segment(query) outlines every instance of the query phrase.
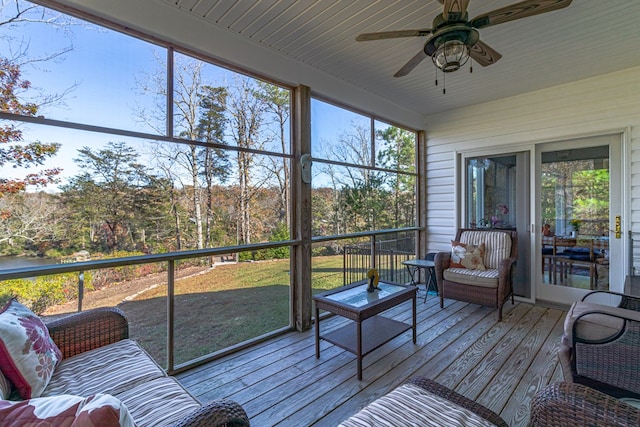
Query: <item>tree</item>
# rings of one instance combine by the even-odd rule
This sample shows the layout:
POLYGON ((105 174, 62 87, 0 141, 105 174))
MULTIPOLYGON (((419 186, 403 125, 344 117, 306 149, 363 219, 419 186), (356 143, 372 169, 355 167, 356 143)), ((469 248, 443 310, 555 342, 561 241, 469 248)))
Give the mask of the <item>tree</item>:
MULTIPOLYGON (((228 105, 231 126, 232 138, 238 147, 246 149, 261 149, 262 145, 259 138, 264 111, 264 103, 257 95, 250 78, 238 78, 234 87, 228 105)), ((251 244, 252 227, 251 218, 251 209, 254 187, 252 181, 251 171, 255 161, 255 154, 250 151, 239 151, 236 158, 237 166, 239 192, 237 202, 238 244, 251 244)))
MULTIPOLYGON (((212 199, 211 190, 215 180, 224 181, 229 173, 227 154, 221 149, 199 144, 188 144, 171 143, 153 146, 153 156, 158 168, 162 169, 167 179, 180 183, 180 188, 190 191, 191 211, 190 217, 195 227, 194 243, 196 248, 201 249, 210 243, 212 211, 212 199), (203 193, 206 200, 205 216, 203 214, 203 193)), ((225 111, 228 94, 225 88, 205 84, 203 70, 205 64, 201 61, 191 58, 180 56, 175 60, 175 84, 173 96, 175 134, 182 139, 200 142, 224 143, 223 135, 226 122, 225 111)), ((139 79, 141 91, 153 93, 158 99, 154 111, 138 110, 138 117, 162 134, 166 107, 166 87, 164 67, 157 74, 139 79)), ((187 221, 180 221, 180 210, 174 200, 173 209, 176 240, 178 249, 183 247, 182 241, 189 235, 184 231, 187 221)))
MULTIPOLYGON (((20 67, 11 63, 7 58, 0 58, 0 110, 8 113, 32 117, 37 116, 39 108, 37 104, 32 102, 23 102, 19 96, 20 90, 28 90, 32 83, 22 79, 20 67)), ((25 144, 4 146, 0 147, 0 167, 5 168, 7 164, 15 168, 29 168, 33 166, 42 166, 47 159, 55 155, 61 146, 57 143, 43 143, 39 141, 35 141, 25 144)), ((12 178, 0 177, 0 197, 9 194, 13 194, 24 191, 29 186, 45 186, 55 181, 57 175, 61 172, 60 168, 50 168, 27 174, 21 178, 12 178)), ((0 144, 22 143, 23 139, 23 132, 14 122, 7 122, 0 125, 0 144)))
MULTIPOLYGON (((277 134, 276 139, 279 143, 279 147, 282 153, 289 152, 286 145, 287 125, 290 115, 290 91, 268 83, 259 82, 257 95, 265 104, 265 111, 274 117, 277 128, 277 134)), ((287 158, 277 159, 273 157, 273 167, 271 171, 278 181, 280 197, 280 205, 281 219, 284 219, 286 225, 289 226, 291 222, 290 215, 290 179, 289 162, 287 158)))
POLYGON ((74 193, 79 196, 75 199, 66 199, 71 203, 75 202, 75 208, 83 211, 87 205, 96 210, 89 221, 95 222, 102 237, 103 243, 108 250, 125 249, 128 243, 133 245, 132 228, 135 223, 135 219, 146 214, 140 211, 138 203, 138 193, 143 189, 148 188, 154 177, 147 173, 146 168, 137 162, 139 156, 135 149, 122 142, 109 142, 105 148, 94 150, 88 147, 78 150, 79 156, 73 160, 84 167, 86 172, 71 179, 70 184, 63 188, 65 192, 74 193))
POLYGON ((24 192, 10 196, 0 198, 0 211, 6 213, 0 222, 0 245, 4 247, 3 253, 22 253, 26 250, 32 250, 36 252, 42 252, 59 238, 58 220, 57 197, 43 192, 33 193, 24 192))
MULTIPOLYGON (((74 48, 71 44, 60 49, 53 49, 49 46, 48 53, 41 57, 34 57, 29 50, 30 40, 16 36, 20 26, 41 24, 49 26, 65 27, 69 25, 69 20, 54 12, 29 2, 18 0, 0 1, 0 40, 3 44, 0 50, 3 54, 0 58, 0 111, 12 114, 33 117, 41 115, 44 106, 61 101, 74 87, 69 88, 60 94, 48 94, 33 87, 31 81, 22 77, 23 68, 28 64, 40 63, 57 59, 74 48)), ((8 168, 25 170, 10 176, 0 177, 0 197, 17 196, 29 187, 42 187, 55 182, 61 170, 60 168, 41 168, 46 160, 56 155, 60 147, 59 143, 45 143, 38 141, 24 142, 23 130, 17 123, 6 120, 0 126, 0 167, 4 172, 8 168), (27 171, 32 168, 40 170, 27 171)), ((20 221, 19 209, 16 203, 20 201, 27 203, 31 198, 18 197, 8 203, 15 209, 0 209, 0 217, 8 222, 14 214, 14 220, 20 221)), ((24 206, 24 211, 30 211, 29 206, 24 206)))
MULTIPOLYGON (((225 114, 228 91, 223 87, 203 86, 200 96, 200 119, 198 125, 198 140, 205 142, 224 143, 224 131, 227 120, 225 114)), ((209 247, 212 243, 212 220, 214 212, 213 205, 213 196, 214 180, 226 181, 229 174, 229 162, 227 152, 219 148, 206 146, 201 148, 202 174, 205 180, 206 202, 205 229, 205 246, 209 247)))
POLYGON ((581 230, 584 234, 599 235, 606 233, 609 214, 609 171, 607 167, 596 169, 594 159, 575 160, 548 162, 542 164, 541 184, 542 188, 541 199, 541 212, 543 223, 548 223, 556 234, 561 234, 570 231, 569 221, 575 219, 586 221, 581 230))
MULTIPOLYGON (((32 42, 22 36, 16 38, 16 34, 22 34, 18 31, 26 25, 44 25, 48 27, 59 28, 64 30, 74 22, 72 18, 54 11, 27 1, 19 0, 2 0, 0 4, 0 26, 9 31, 0 33, 0 39, 7 45, 2 50, 11 62, 20 66, 28 63, 45 62, 56 59, 73 50, 72 43, 57 49, 48 44, 47 55, 35 57, 29 50, 32 42)), ((53 99, 60 99, 57 95, 53 99)))
MULTIPOLYGON (((390 126, 384 129, 376 131, 377 139, 380 143, 377 160, 379 166, 393 170, 409 172, 415 172, 415 157, 416 137, 415 133, 396 127, 390 126)), ((393 205, 393 228, 415 224, 415 176, 397 173, 388 175, 386 182, 392 189, 393 205)))
POLYGON ((372 163, 371 151, 372 147, 370 128, 358 122, 352 122, 351 127, 339 135, 337 143, 332 146, 325 144, 331 151, 331 155, 326 157, 335 159, 343 163, 357 165, 356 167, 337 167, 328 164, 323 166, 323 170, 331 179, 335 197, 334 219, 343 223, 343 232, 370 230, 375 227, 377 216, 385 214, 386 210, 380 208, 376 201, 377 197, 375 193, 379 184, 378 173, 371 169, 372 163))

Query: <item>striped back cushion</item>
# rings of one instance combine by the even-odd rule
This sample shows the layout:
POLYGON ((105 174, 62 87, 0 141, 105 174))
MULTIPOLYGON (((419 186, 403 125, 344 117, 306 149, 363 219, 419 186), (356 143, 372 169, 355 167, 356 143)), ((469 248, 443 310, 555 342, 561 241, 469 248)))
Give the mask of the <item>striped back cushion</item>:
POLYGON ((511 253, 511 238, 509 234, 501 231, 488 231, 475 230, 471 231, 463 231, 459 239, 463 243, 478 245, 485 243, 484 265, 489 269, 497 269, 501 260, 509 257, 511 253))

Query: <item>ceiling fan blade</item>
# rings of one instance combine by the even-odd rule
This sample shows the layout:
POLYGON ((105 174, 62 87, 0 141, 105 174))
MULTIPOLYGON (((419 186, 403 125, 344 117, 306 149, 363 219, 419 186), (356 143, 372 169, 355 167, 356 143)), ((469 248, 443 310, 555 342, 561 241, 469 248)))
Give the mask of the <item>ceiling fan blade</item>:
POLYGON ((475 28, 482 28, 527 17, 552 11, 564 8, 571 4, 573 0, 526 0, 521 2, 480 15, 470 21, 470 25, 475 28))
POLYGON ((470 0, 444 0, 443 17, 447 20, 454 21, 462 19, 465 14, 470 0))
POLYGON ((474 61, 483 66, 487 66, 493 64, 499 60, 502 56, 502 55, 482 41, 479 41, 471 47, 469 52, 470 56, 474 61))
POLYGON ((417 29, 415 30, 404 30, 383 32, 369 33, 360 34, 356 37, 356 41, 366 41, 386 39, 396 38, 425 36, 431 34, 431 29, 417 29))
POLYGON ((399 70, 394 74, 394 77, 401 77, 405 76, 411 72, 418 64, 424 60, 427 56, 427 55, 422 48, 415 56, 411 59, 399 70))

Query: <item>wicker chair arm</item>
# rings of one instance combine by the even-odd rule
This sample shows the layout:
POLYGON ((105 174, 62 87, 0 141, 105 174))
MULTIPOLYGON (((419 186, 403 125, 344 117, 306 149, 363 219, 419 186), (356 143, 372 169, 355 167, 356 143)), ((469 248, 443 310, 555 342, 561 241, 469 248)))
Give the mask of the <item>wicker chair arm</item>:
POLYGON ((499 278, 500 284, 507 285, 511 285, 512 275, 512 269, 515 265, 517 260, 516 258, 507 258, 500 260, 499 267, 499 278))
POLYGON ((223 399, 210 402, 184 418, 173 426, 174 427, 243 427, 250 425, 249 419, 243 408, 237 403, 231 400, 223 399))
POLYGON ((583 426, 609 426, 616 427, 640 425, 640 410, 626 404, 615 398, 583 385, 572 383, 556 383, 548 386, 538 392, 534 397, 531 404, 531 416, 529 425, 533 427, 566 426, 578 427, 583 426))
MULTIPOLYGON (((604 290, 595 290, 597 291, 592 291, 585 295, 581 300, 588 303, 591 299, 600 297, 604 295, 612 296, 621 298, 618 307, 636 311, 640 311, 640 297, 632 295, 620 293, 612 291, 604 290)), ((593 302, 598 302, 597 300, 593 302)))
POLYGON ((508 427, 508 424, 498 415, 484 406, 467 398, 452 390, 432 380, 425 377, 415 377, 407 380, 407 382, 418 386, 433 394, 434 394, 454 403, 472 412, 499 427, 508 427))
POLYGON ((511 271, 512 267, 516 264, 517 258, 506 258, 501 260, 500 259, 499 269, 501 272, 501 276, 503 271, 507 274, 507 275, 506 279, 511 280, 511 271))
POLYGON ((571 358, 574 383, 582 383, 614 396, 640 398, 640 374, 637 369, 637 356, 640 349, 640 312, 615 307, 599 306, 593 305, 593 309, 586 310, 576 317, 572 326, 572 336, 571 345, 573 354, 571 358), (621 330, 611 336, 594 338, 587 336, 581 336, 578 327, 581 319, 592 315, 599 316, 603 319, 618 319, 621 330))
POLYGON ((77 354, 120 341, 129 337, 128 322, 124 313, 120 309, 108 307, 110 308, 98 308, 74 314, 58 319, 45 322, 51 337, 63 354, 63 358, 71 357, 77 354))
POLYGON ((443 276, 443 272, 449 267, 451 256, 451 252, 437 252, 434 258, 434 267, 436 278, 436 283, 439 295, 442 295, 443 293, 442 285, 444 277, 443 276))
POLYGON ((442 278, 442 274, 444 270, 448 269, 450 264, 451 254, 450 252, 437 252, 434 258, 434 266, 436 273, 436 275, 442 278))
POLYGON ((516 258, 507 258, 500 260, 499 266, 498 289, 498 301, 504 301, 508 295, 512 295, 512 270, 517 260, 516 258))

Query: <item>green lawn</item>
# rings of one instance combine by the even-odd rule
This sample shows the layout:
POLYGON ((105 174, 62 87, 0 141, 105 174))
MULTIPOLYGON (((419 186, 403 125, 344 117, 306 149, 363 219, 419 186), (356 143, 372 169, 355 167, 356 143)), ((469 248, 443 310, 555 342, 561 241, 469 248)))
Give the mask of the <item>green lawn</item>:
MULTIPOLYGON (((175 316, 175 362, 180 364, 289 325, 289 271, 290 263, 287 259, 268 261, 239 263, 219 266, 202 274, 176 281, 175 316)), ((130 323, 130 334, 162 365, 166 365, 166 320, 167 286, 160 286, 140 294, 136 299, 118 305, 127 313, 130 323)), ((312 277, 314 293, 342 286, 342 255, 322 257, 314 257, 312 263, 312 277)))

